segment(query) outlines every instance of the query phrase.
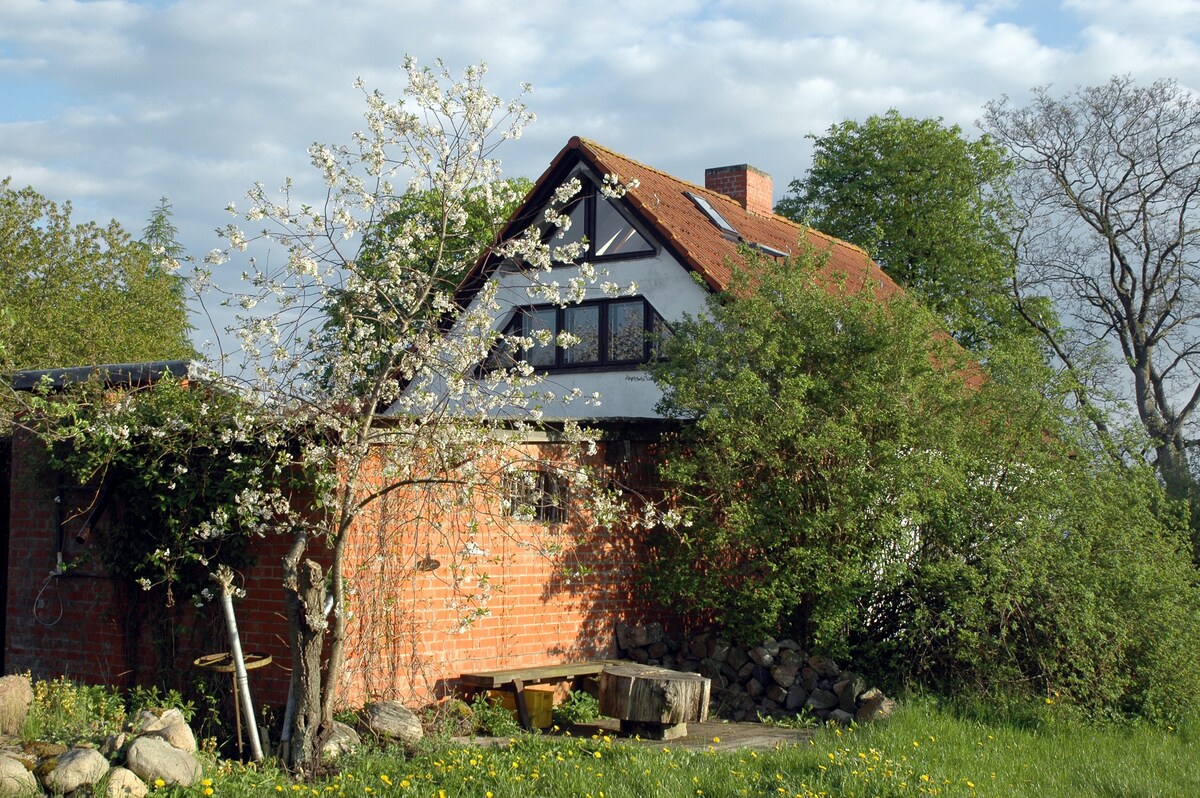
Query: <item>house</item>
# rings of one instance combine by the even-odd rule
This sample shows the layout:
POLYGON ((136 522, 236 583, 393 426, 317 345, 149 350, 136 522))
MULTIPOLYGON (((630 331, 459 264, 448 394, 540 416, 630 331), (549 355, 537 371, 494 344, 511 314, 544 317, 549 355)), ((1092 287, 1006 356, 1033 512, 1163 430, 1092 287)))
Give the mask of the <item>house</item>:
MULTIPOLYGON (((503 304, 493 329, 529 334, 540 329, 572 332, 580 342, 569 348, 546 345, 519 353, 564 391, 600 396, 599 405, 573 401, 544 408, 546 418, 590 420, 607 432, 593 465, 645 472, 661 419, 655 408, 661 394, 639 367, 655 355, 652 333, 668 333, 673 320, 703 311, 708 293, 726 288, 746 246, 772 257, 787 257, 804 245, 828 254, 827 269, 842 275, 849 290, 870 286, 885 294, 899 290, 861 249, 773 215, 771 178, 748 164, 709 169, 703 186, 684 181, 581 138, 573 138, 555 157, 502 234, 508 238, 544 221, 544 210, 558 187, 577 177, 583 189, 565 210, 573 222, 563 243, 585 242, 588 260, 608 272, 604 280, 633 289, 614 297, 589 287, 581 303, 560 307, 530 299, 528 274, 496 254, 483 257, 468 274, 457 294, 461 306, 470 309, 486 280, 497 279, 503 304), (610 198, 601 189, 607 176, 638 184, 619 198, 610 198)), ((541 494, 532 517, 511 520, 518 535, 486 528, 471 531, 469 550, 453 550, 432 530, 471 522, 416 508, 399 493, 374 506, 357 526, 348 568, 355 583, 343 698, 351 704, 373 695, 419 701, 439 692, 459 673, 611 655, 615 623, 639 620, 648 612, 633 583, 642 550, 638 531, 611 529, 580 543, 571 554, 590 577, 573 581, 519 538, 523 528, 531 539, 543 525, 570 526, 571 515, 550 483, 526 485, 541 494), (491 572, 476 577, 475 588, 492 590, 486 611, 461 624, 462 564, 485 560, 491 572)), ((5 670, 118 684, 173 673, 187 685, 192 658, 224 648, 222 623, 213 610, 190 613, 168 640, 144 622, 144 598, 80 558, 81 566, 64 570, 57 564, 71 546, 89 546, 64 533, 61 486, 37 477, 39 464, 34 448, 18 440, 12 450, 5 620, 5 670)), ((245 574, 246 598, 237 603, 243 650, 272 657, 273 665, 253 673, 252 688, 260 699, 279 707, 286 696, 288 652, 279 563, 287 541, 267 539, 258 546, 258 565, 245 574)), ((556 457, 554 440, 540 438, 513 442, 543 458, 556 457)), ((580 267, 564 263, 549 276, 565 284, 580 273, 580 267)))
MULTIPOLYGON (((498 296, 507 308, 496 318, 496 329, 528 335, 539 329, 576 334, 581 340, 571 347, 538 346, 524 355, 537 369, 546 371, 559 393, 599 394, 600 405, 576 401, 544 408, 546 417, 595 421, 646 421, 660 418, 655 408, 661 393, 639 367, 653 356, 654 333, 669 332, 671 321, 703 312, 708 292, 727 289, 732 275, 731 265, 744 262, 743 247, 774 258, 794 255, 802 244, 828 256, 827 270, 844 276, 847 291, 873 286, 886 296, 900 289, 859 247, 801 226, 773 213, 771 176, 747 164, 706 169, 704 187, 689 183, 577 136, 560 151, 499 238, 503 241, 540 223, 556 189, 576 177, 583 189, 565 211, 573 221, 564 239, 549 239, 553 245, 587 241, 584 259, 608 274, 589 288, 581 304, 562 307, 529 299, 529 277, 498 254, 482 259, 466 277, 457 295, 461 305, 468 308, 485 280, 497 279, 502 287, 498 296), (607 198, 600 189, 607 175, 637 186, 618 199, 607 198), (600 287, 602 281, 637 290, 610 298, 600 287)), ((555 267, 547 279, 565 285, 580 274, 574 264, 555 267)))

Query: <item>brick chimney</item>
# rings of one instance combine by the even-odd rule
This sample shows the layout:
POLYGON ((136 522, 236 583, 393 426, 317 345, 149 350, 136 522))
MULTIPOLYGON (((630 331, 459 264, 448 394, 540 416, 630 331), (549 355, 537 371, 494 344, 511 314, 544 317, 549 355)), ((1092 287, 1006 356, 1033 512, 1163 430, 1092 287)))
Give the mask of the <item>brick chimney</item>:
POLYGON ((773 214, 772 179, 770 175, 747 164, 705 169, 705 188, 729 196, 751 212, 768 216, 773 214))

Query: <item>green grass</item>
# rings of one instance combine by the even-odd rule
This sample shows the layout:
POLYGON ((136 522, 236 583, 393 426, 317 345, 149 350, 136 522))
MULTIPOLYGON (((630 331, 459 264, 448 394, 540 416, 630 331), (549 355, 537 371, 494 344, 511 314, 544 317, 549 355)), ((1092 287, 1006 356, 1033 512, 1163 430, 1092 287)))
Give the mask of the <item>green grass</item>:
MULTIPOLYGON (((638 798, 726 796, 1006 796, 1200 796, 1200 758, 1195 756, 1195 730, 1143 725, 1089 724, 1068 719, 1054 707, 1006 722, 980 720, 977 713, 955 711, 926 699, 908 702, 887 724, 848 730, 821 729, 811 743, 761 752, 669 749, 631 745, 612 738, 558 738, 520 735, 503 747, 435 745, 412 759, 386 752, 369 752, 341 760, 339 773, 312 784, 295 784, 273 768, 249 768, 225 763, 214 776, 214 796, 288 795, 425 796, 432 798, 516 798, 530 795, 587 798, 638 798)), ((197 786, 180 794, 203 796, 205 787, 197 786)))
MULTIPOLYGON (((1178 728, 1135 723, 1086 723, 1067 708, 1051 705, 1017 705, 1003 712, 986 705, 950 706, 930 698, 908 699, 889 722, 853 729, 822 728, 810 742, 769 751, 690 750, 634 745, 610 737, 580 738, 516 735, 505 745, 452 745, 448 739, 428 740, 419 754, 409 759, 399 752, 371 750, 340 760, 328 776, 310 784, 297 783, 271 764, 251 766, 219 760, 207 768, 206 781, 187 789, 158 789, 153 792, 164 797, 237 798, 244 796, 420 796, 424 798, 513 798, 533 796, 588 798, 702 798, 709 796, 855 797, 874 796, 1010 796, 1079 797, 1200 796, 1200 758, 1194 755, 1199 740, 1195 721, 1178 728)), ((35 683, 35 703, 23 737, 62 740, 99 739, 119 727, 130 710, 113 691, 59 681, 35 683)))

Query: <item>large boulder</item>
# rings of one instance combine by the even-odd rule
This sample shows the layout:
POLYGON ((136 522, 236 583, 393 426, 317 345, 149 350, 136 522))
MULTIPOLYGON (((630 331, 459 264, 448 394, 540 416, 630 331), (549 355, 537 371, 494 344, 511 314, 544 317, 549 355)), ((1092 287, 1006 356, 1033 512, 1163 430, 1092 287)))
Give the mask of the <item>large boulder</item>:
POLYGON ((423 738, 424 734, 420 718, 397 701, 378 701, 367 705, 363 708, 361 716, 364 727, 378 738, 400 741, 408 745, 415 744, 423 738))
POLYGON ((117 767, 110 770, 103 798, 145 798, 149 791, 147 785, 131 771, 123 767, 117 767))
POLYGON ((334 759, 343 754, 352 752, 361 746, 361 739, 358 733, 353 728, 346 724, 334 720, 333 727, 321 743, 320 754, 322 759, 334 759))
POLYGON ((186 723, 186 719, 178 708, 171 708, 158 713, 147 710, 142 710, 134 724, 135 733, 142 734, 160 730, 168 727, 186 723))
POLYGON ((148 784, 153 784, 160 778, 168 785, 189 786, 199 779, 201 774, 201 767, 194 754, 176 748, 161 738, 149 736, 143 736, 134 740, 127 751, 126 766, 148 784))
POLYGON ((14 736, 19 734, 27 716, 29 708, 33 700, 33 691, 29 677, 22 675, 0 676, 0 734, 14 736))
POLYGON ((65 795, 83 787, 92 786, 99 782, 109 770, 110 766, 106 758, 97 750, 90 748, 73 748, 59 756, 54 767, 46 772, 42 780, 47 791, 54 795, 65 795))
POLYGON ((167 742, 175 748, 183 751, 195 752, 199 749, 193 732, 188 724, 183 722, 178 722, 147 732, 145 736, 158 738, 167 742))
POLYGON ((0 798, 22 798, 41 794, 41 788, 35 776, 19 761, 8 756, 0 755, 0 798))

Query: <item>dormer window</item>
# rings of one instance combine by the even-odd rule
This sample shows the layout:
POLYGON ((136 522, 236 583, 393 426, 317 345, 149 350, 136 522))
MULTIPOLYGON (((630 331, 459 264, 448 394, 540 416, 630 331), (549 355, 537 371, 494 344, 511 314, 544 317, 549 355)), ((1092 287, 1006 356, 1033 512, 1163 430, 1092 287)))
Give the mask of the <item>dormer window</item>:
POLYGON ((633 225, 616 203, 604 196, 593 183, 585 179, 580 194, 561 212, 571 219, 571 227, 561 239, 556 237, 557 231, 553 229, 547 242, 552 248, 585 241, 585 247, 579 258, 585 261, 645 257, 654 253, 654 247, 633 225))
MULTIPOLYGON (((662 341, 671 334, 664 320, 644 298, 601 299, 563 307, 551 305, 535 306, 518 309, 504 331, 504 335, 537 338, 543 333, 549 335, 550 343, 536 345, 517 355, 538 370, 632 368, 658 357, 662 341), (568 333, 577 341, 569 346, 557 346, 560 333, 568 333)), ((490 355, 483 369, 487 371, 511 365, 513 356, 502 346, 490 355)))

